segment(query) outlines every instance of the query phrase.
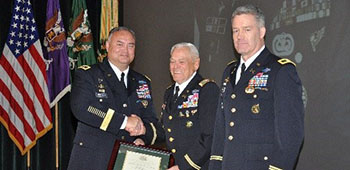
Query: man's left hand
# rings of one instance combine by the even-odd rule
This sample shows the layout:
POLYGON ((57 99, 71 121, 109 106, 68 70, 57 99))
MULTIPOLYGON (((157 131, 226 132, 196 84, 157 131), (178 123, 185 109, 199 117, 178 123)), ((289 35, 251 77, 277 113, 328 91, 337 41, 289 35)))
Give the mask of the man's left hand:
POLYGON ((138 146, 139 145, 143 145, 141 146, 145 145, 144 141, 142 139, 138 138, 134 141, 134 144, 138 146))

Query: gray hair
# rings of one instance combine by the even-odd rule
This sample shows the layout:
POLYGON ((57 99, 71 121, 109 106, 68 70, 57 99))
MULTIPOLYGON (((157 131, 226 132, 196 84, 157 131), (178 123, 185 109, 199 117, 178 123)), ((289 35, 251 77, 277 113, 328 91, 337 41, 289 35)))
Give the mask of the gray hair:
POLYGON ((265 17, 261 9, 255 6, 251 5, 244 5, 246 6, 241 6, 237 8, 236 9, 233 13, 231 19, 232 20, 235 16, 243 14, 250 14, 254 15, 259 26, 260 27, 265 27, 265 17))
POLYGON ((136 39, 135 32, 132 30, 126 27, 121 26, 119 27, 115 27, 110 30, 108 38, 108 40, 109 42, 113 34, 114 33, 120 31, 127 31, 132 34, 133 37, 136 42, 136 39))
POLYGON ((171 56, 173 52, 176 48, 181 48, 185 47, 189 49, 191 56, 193 60, 193 61, 198 58, 199 58, 199 53, 196 47, 196 46, 191 43, 185 42, 180 42, 182 43, 178 43, 172 46, 170 53, 171 56))

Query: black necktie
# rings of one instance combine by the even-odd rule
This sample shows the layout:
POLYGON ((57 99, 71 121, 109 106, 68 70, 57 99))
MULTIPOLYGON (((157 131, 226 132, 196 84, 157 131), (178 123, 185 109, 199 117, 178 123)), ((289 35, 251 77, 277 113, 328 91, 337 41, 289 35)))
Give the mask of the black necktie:
POLYGON ((175 93, 173 97, 173 99, 174 103, 175 103, 178 96, 179 90, 179 86, 176 86, 175 89, 175 93))
POLYGON ((170 103, 170 109, 171 111, 174 107, 175 109, 176 104, 174 103, 176 103, 179 91, 179 86, 176 86, 175 89, 175 93, 172 97, 171 99, 172 101, 170 103))
POLYGON ((245 71, 246 67, 244 63, 241 65, 241 77, 242 79, 243 74, 245 71))
POLYGON ((126 88, 125 81, 124 82, 125 73, 123 72, 121 73, 121 77, 120 81, 125 88, 126 88))

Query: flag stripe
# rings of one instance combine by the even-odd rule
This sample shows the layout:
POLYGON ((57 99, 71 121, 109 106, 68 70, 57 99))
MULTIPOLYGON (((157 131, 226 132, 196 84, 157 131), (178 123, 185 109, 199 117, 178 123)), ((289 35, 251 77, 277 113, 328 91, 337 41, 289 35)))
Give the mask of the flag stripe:
MULTIPOLYGON (((36 63, 32 63, 31 66, 36 66, 34 67, 39 70, 37 70, 38 72, 36 73, 40 73, 41 72, 40 77, 41 78, 43 78, 42 76, 43 75, 46 75, 46 66, 43 60, 42 55, 43 57, 42 52, 38 52, 42 50, 41 48, 40 41, 38 40, 32 45, 35 45, 28 48, 30 49, 28 49, 31 55, 29 59, 28 57, 27 60, 32 61, 33 58, 36 63), (40 72, 39 71, 40 69, 40 72)), ((45 79, 43 80, 39 80, 42 81, 43 83, 48 81, 46 76, 44 78, 45 79)), ((29 55, 24 55, 27 56, 29 57, 29 55)), ((48 97, 47 95, 46 97, 48 97)))
MULTIPOLYGON (((34 127, 28 124, 28 123, 25 118, 24 120, 24 115, 23 108, 19 106, 18 102, 19 103, 23 103, 22 97, 19 93, 16 87, 12 85, 10 81, 6 81, 6 82, 1 81, 1 86, 3 87, 1 90, 2 93, 4 97, 4 99, 3 97, 4 103, 6 99, 9 103, 7 108, 11 108, 11 111, 13 111, 13 115, 17 115, 24 124, 24 125, 26 128, 26 133, 31 137, 29 138, 34 139, 35 135, 33 131, 34 127), (30 128, 29 128, 25 126, 30 126, 30 128), (20 102, 17 101, 19 100, 20 102)), ((1 74, 0 76, 2 80, 5 79, 6 79, 7 75, 8 74, 1 74)), ((5 73, 5 71, 3 69, 3 67, 0 67, 0 71, 5 73)), ((29 117, 28 113, 25 117, 29 117)), ((2 61, 4 59, 3 57, 2 61)))
MULTIPOLYGON (((2 62, 2 65, 6 67, 5 70, 7 71, 8 75, 0 75, 3 76, 7 76, 9 77, 4 77, 3 80, 12 80, 12 82, 17 88, 17 89, 9 84, 8 83, 8 87, 11 87, 11 90, 12 94, 25 110, 26 114, 30 112, 35 118, 36 123, 36 131, 40 131, 44 129, 43 124, 42 125, 43 120, 39 120, 38 115, 34 112, 42 113, 39 116, 43 118, 42 115, 43 111, 40 106, 39 108, 35 106, 32 100, 33 97, 37 98, 34 96, 29 96, 29 94, 34 94, 33 88, 30 83, 26 76, 24 76, 24 70, 22 70, 23 67, 19 65, 19 64, 16 59, 12 54, 10 50, 6 50, 8 49, 8 47, 6 43, 4 51, 9 55, 3 56, 2 62), (18 69, 13 69, 9 63, 6 61, 9 60, 13 67, 18 69), (19 79, 18 75, 22 75, 21 79, 20 77, 19 79), (21 95, 17 94, 21 93, 21 95), (13 95, 16 94, 18 95, 13 95)), ((34 118, 28 116, 29 121, 30 120, 34 118)), ((38 100, 34 100, 34 102, 36 101, 38 100)))
MULTIPOLYGON (((28 122, 24 120, 24 119, 20 117, 23 116, 20 112, 19 114, 20 107, 16 106, 17 104, 15 100, 2 100, 2 106, 12 114, 7 115, 5 114, 3 115, 6 115, 8 122, 14 122, 15 127, 19 130, 19 133, 18 133, 14 135, 19 135, 23 138, 24 136, 24 145, 28 144, 28 141, 34 140, 35 139, 35 135, 34 134, 31 130, 33 129, 29 128, 28 127, 28 122), (7 101, 11 101, 10 103, 7 101), (29 134, 29 138, 28 136, 27 134, 29 134)), ((7 99, 11 98, 10 95, 9 90, 4 88, 2 92, 2 97, 3 99, 7 99)), ((4 82, 0 81, 0 85, 4 85, 2 83, 4 82)))
POLYGON ((9 136, 15 143, 23 155, 32 147, 35 145, 37 139, 46 133, 52 126, 52 122, 51 113, 49 105, 49 96, 47 84, 46 66, 44 60, 36 24, 32 13, 32 9, 30 1, 16 0, 13 5, 12 16, 8 36, 0 60, 0 113, 0 120, 7 129, 9 136))
MULTIPOLYGON (((39 62, 36 63, 40 65, 32 64, 30 66, 26 65, 25 64, 24 68, 30 68, 34 70, 28 70, 28 72, 24 72, 27 74, 27 77, 33 76, 37 79, 33 79, 32 83, 36 96, 39 100, 41 107, 36 105, 36 108, 44 109, 44 114, 46 114, 46 118, 50 118, 49 121, 52 122, 51 118, 51 114, 49 104, 49 98, 48 94, 47 83, 46 85, 47 80, 46 76, 44 78, 43 75, 46 75, 45 67, 45 66, 44 62, 37 61, 39 62), (37 83, 41 81, 41 84, 37 83), (42 72, 43 70, 44 68, 44 72, 42 72), (41 70, 41 75, 40 73, 41 70)), ((28 48, 32 55, 24 55, 26 60, 30 62, 32 57, 33 58, 37 60, 39 60, 37 58, 39 54, 38 53, 33 47, 28 48)), ((46 125, 50 124, 48 121, 44 120, 44 125, 46 125)), ((43 112, 38 112, 38 114, 40 117, 43 112)))
MULTIPOLYGON (((0 121, 4 124, 6 129, 12 133, 10 133, 8 134, 13 136, 11 138, 16 141, 15 142, 18 147, 23 146, 24 146, 24 141, 23 137, 18 129, 21 127, 19 127, 17 128, 10 120, 9 122, 9 118, 5 110, 2 106, 5 105, 4 100, 1 101, 0 110, 0 121)), ((0 92, 0 96, 2 95, 0 92)), ((0 82, 2 82, 1 79, 0 82)), ((8 110, 7 108, 6 110, 8 110)))

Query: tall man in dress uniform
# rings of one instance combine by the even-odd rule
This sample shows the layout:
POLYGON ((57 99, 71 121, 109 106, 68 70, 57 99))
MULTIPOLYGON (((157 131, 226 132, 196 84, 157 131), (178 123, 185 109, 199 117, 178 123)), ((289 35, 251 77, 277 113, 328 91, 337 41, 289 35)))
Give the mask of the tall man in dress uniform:
POLYGON ((239 59, 229 63, 223 74, 221 93, 219 99, 214 136, 210 161, 210 170, 289 170, 293 169, 304 137, 304 109, 302 99, 302 85, 296 71, 295 64, 287 59, 281 59, 274 55, 265 47, 264 38, 266 31, 264 17, 261 10, 251 5, 239 7, 232 13, 232 26, 234 47, 237 51, 241 55, 239 59))
POLYGON ((163 127, 162 132, 164 133, 158 137, 166 140, 167 148, 173 153, 175 160, 175 166, 171 167, 170 170, 185 170, 200 169, 204 170, 208 169, 213 130, 215 119, 215 114, 219 92, 218 86, 212 81, 208 79, 204 79, 201 75, 197 73, 200 63, 199 53, 196 47, 190 43, 178 43, 171 48, 170 69, 172 77, 175 82, 173 85, 166 89, 164 96, 164 102, 162 106, 161 120, 163 127))
POLYGON ((76 71, 71 96, 71 107, 74 115, 78 120, 78 124, 68 168, 72 170, 84 169, 85 170, 106 170, 115 141, 120 140, 140 144, 144 144, 145 138, 152 138, 154 133, 154 128, 153 123, 157 123, 157 118, 155 114, 151 93, 150 80, 143 75, 131 69, 128 65, 134 60, 135 48, 135 35, 133 31, 125 27, 120 27, 111 29, 106 46, 109 55, 103 62, 91 66, 82 66, 76 71))

